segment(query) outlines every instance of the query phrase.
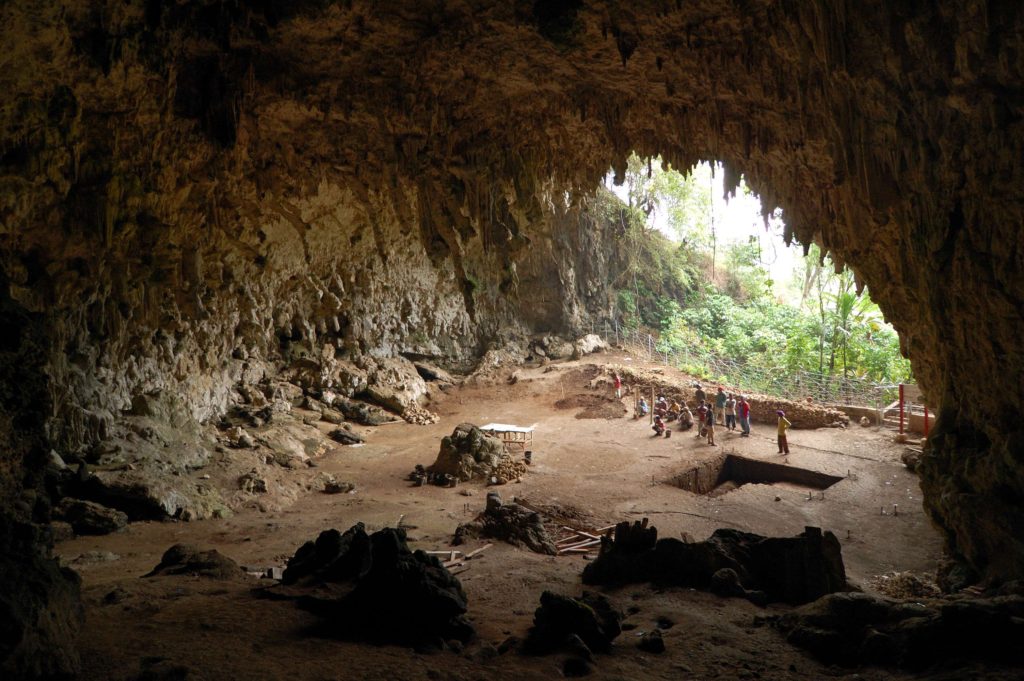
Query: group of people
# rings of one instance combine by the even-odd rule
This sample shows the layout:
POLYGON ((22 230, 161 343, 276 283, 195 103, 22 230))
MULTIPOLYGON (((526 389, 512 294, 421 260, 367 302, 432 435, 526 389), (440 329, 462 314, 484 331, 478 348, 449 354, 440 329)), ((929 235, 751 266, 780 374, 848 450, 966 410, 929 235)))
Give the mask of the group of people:
POLYGON ((723 388, 719 386, 713 401, 707 399, 707 395, 698 381, 695 385, 695 398, 698 403, 698 413, 705 417, 705 421, 710 420, 712 426, 716 423, 723 426, 730 431, 741 430, 741 436, 750 437, 750 405, 745 396, 725 392, 723 388), (710 419, 706 416, 711 413, 710 419))
MULTIPOLYGON (((715 439, 716 424, 731 432, 739 429, 741 437, 750 437, 751 405, 745 396, 726 392, 720 385, 711 400, 698 381, 695 385, 696 416, 685 403, 674 399, 670 402, 661 394, 654 400, 652 429, 656 436, 669 436, 668 422, 678 420, 681 429, 688 430, 699 424, 697 438, 706 438, 709 446, 717 446, 715 439)), ((791 425, 783 410, 777 410, 777 435, 780 454, 789 454, 787 432, 791 425)), ((641 395, 637 404, 637 416, 642 417, 651 413, 652 407, 641 395)), ((616 396, 621 396, 621 380, 617 373, 615 379, 616 396)))

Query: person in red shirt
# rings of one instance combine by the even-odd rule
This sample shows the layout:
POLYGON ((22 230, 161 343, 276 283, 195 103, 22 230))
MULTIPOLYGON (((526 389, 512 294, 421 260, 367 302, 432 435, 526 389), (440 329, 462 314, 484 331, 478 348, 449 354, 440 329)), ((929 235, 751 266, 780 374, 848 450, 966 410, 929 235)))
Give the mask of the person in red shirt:
POLYGON ((621 399, 622 386, 622 382, 621 378, 617 372, 614 375, 614 382, 615 394, 617 399, 621 399))
POLYGON ((749 437, 750 433, 750 406, 745 397, 741 395, 739 404, 737 406, 738 417, 742 431, 741 436, 744 437, 749 437))

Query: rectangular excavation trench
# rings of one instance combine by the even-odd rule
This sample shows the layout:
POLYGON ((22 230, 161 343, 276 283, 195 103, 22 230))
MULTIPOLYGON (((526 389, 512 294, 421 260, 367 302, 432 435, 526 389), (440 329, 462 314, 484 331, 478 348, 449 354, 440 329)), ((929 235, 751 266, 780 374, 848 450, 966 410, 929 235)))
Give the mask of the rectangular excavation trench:
POLYGON ((807 489, 824 490, 841 481, 842 477, 830 475, 807 469, 748 458, 732 454, 719 456, 673 476, 668 482, 682 489, 698 494, 713 496, 719 496, 746 484, 765 484, 790 486, 807 489))

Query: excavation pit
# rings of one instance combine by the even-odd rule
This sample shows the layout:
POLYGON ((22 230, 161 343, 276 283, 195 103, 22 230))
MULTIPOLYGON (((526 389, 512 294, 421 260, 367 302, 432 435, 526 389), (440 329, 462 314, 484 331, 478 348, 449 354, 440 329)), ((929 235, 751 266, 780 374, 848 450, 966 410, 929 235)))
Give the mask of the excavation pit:
POLYGON ((844 479, 843 478, 803 468, 747 458, 732 454, 727 454, 705 462, 684 471, 670 478, 667 482, 687 491, 708 496, 719 496, 746 484, 765 484, 813 490, 824 490, 844 479))

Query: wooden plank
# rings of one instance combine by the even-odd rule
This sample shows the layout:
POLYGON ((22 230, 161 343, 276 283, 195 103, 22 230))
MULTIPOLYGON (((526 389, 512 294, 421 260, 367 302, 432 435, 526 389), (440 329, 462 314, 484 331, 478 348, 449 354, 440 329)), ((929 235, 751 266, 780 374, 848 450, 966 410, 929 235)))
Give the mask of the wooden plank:
POLYGON ((464 556, 465 561, 471 559, 493 546, 493 544, 489 543, 472 551, 464 556))
POLYGON ((615 525, 612 525, 604 527, 595 530, 596 533, 602 533, 613 529, 617 526, 615 525))
POLYGON ((577 533, 571 536, 565 537, 556 541, 556 545, 558 545, 575 542, 581 540, 580 536, 577 533))
POLYGON ((590 553, 593 549, 589 547, 581 547, 579 548, 575 548, 565 549, 559 552, 560 554, 573 553, 590 553))
POLYGON ((446 568, 458 567, 464 565, 464 562, 461 560, 457 560, 455 561, 447 561, 441 564, 446 568))
POLYGON ((558 549, 560 553, 575 551, 581 549, 585 549, 589 547, 592 547, 600 543, 600 540, 588 540, 588 541, 578 544, 568 546, 558 549))

